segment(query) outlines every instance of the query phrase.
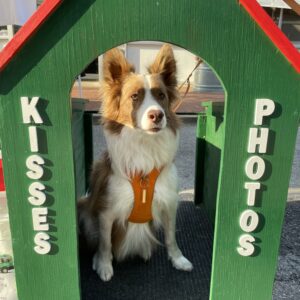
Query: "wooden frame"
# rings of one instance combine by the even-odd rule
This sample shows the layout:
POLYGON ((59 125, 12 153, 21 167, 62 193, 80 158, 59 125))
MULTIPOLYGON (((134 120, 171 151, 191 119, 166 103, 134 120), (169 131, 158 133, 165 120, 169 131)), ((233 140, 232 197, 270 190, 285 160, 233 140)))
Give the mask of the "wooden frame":
POLYGON ((3 144, 3 155, 19 298, 23 300, 47 299, 80 299, 77 245, 76 204, 69 93, 75 78, 89 62, 112 47, 131 41, 142 40, 158 40, 172 43, 185 48, 204 59, 216 72, 226 91, 225 113, 223 122, 220 127, 212 109, 202 120, 205 126, 200 129, 198 138, 203 138, 202 131, 207 132, 201 147, 209 144, 220 151, 220 165, 216 195, 214 243, 210 299, 223 299, 271 299, 280 238, 300 111, 300 89, 299 85, 300 57, 289 42, 272 24, 255 1, 245 0, 210 1, 198 0, 133 1, 113 0, 47 0, 29 22, 0 55, 0 134, 3 144), (249 207, 247 203, 248 192, 244 183, 257 181, 249 178, 249 157, 256 155, 248 152, 248 141, 251 128, 259 128, 254 122, 257 99, 270 99, 274 104, 274 111, 263 120, 263 125, 259 127, 268 129, 268 146, 265 153, 256 153, 265 164, 265 172, 259 181, 261 187, 256 204, 249 207), (246 229, 255 241, 247 240, 256 249, 250 256, 240 255, 241 240, 246 229), (245 210, 253 209, 260 219, 255 229, 247 227, 244 222, 245 210), (33 187, 44 194, 45 198, 30 199, 33 187))

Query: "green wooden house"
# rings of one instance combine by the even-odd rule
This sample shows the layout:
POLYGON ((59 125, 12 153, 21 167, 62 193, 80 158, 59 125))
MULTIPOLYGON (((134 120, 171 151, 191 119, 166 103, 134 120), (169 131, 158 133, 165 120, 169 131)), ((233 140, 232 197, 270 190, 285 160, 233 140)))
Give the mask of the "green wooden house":
POLYGON ((18 293, 20 300, 39 300, 80 299, 77 241, 75 182, 71 127, 70 90, 75 79, 89 62, 112 47, 131 41, 145 40, 169 42, 182 47, 203 58, 215 71, 222 83, 226 97, 224 111, 208 103, 207 113, 199 116, 197 152, 196 204, 204 203, 214 223, 214 239, 210 299, 230 300, 271 299, 280 238, 300 111, 300 55, 254 0, 225 1, 185 0, 131 0, 46 0, 0 55, 0 134, 3 145, 3 157, 11 226, 18 293))

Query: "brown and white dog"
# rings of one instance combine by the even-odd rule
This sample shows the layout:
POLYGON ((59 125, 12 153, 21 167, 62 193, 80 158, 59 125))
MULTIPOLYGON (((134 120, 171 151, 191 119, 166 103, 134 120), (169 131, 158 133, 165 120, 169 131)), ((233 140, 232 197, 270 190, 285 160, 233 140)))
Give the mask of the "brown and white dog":
POLYGON ((102 121, 108 149, 101 159, 94 164, 91 176, 90 194, 80 201, 79 208, 80 222, 83 226, 83 230, 88 241, 96 245, 96 252, 93 259, 93 268, 103 281, 109 281, 113 275, 112 258, 121 261, 127 257, 137 255, 146 260, 150 258, 157 241, 154 234, 155 230, 162 226, 165 234, 165 241, 169 257, 174 267, 180 270, 191 271, 193 267, 189 260, 184 257, 177 244, 175 237, 176 212, 178 201, 178 186, 177 173, 174 160, 178 145, 179 135, 178 131, 179 123, 175 114, 172 110, 172 106, 178 97, 176 86, 176 64, 171 46, 165 44, 161 49, 152 65, 148 68, 149 74, 144 75, 135 74, 133 66, 128 63, 120 50, 112 49, 105 54, 103 63, 104 85, 104 99, 102 105, 102 121), (152 205, 152 220, 145 223, 134 223, 127 221, 134 205, 134 193, 131 182, 131 176, 137 173, 148 174, 154 169, 159 169, 160 173, 156 181, 152 205))

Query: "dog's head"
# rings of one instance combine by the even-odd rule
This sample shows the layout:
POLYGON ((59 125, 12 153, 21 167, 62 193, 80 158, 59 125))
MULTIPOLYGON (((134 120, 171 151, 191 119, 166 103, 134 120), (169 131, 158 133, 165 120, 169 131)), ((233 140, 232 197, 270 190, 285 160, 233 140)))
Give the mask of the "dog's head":
POLYGON ((172 49, 170 45, 165 44, 160 50, 152 65, 148 69, 149 73, 144 75, 134 73, 134 68, 125 58, 122 52, 116 48, 109 51, 104 55, 103 68, 104 83, 103 86, 104 100, 102 106, 102 111, 103 123, 106 129, 116 134, 120 133, 124 126, 140 130, 148 134, 155 134, 160 132, 167 128, 171 129, 175 133, 178 126, 178 122, 176 116, 172 110, 172 106, 178 98, 176 74, 176 63, 172 49))

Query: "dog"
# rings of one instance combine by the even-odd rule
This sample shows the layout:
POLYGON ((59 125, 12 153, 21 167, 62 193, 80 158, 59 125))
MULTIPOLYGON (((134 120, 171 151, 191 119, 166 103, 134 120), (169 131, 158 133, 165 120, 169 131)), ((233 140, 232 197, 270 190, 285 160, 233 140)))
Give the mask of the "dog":
POLYGON ((116 48, 105 53, 103 61, 103 101, 101 110, 103 130, 107 144, 107 150, 99 161, 95 162, 92 169, 89 194, 79 201, 79 220, 88 243, 94 246, 93 268, 103 281, 109 281, 113 275, 112 259, 120 261, 132 256, 139 256, 146 260, 150 259, 154 249, 158 242, 155 236, 157 229, 162 227, 164 231, 165 242, 169 258, 176 269, 186 271, 191 271, 193 267, 191 262, 184 257, 176 242, 175 233, 176 213, 179 199, 177 171, 174 162, 179 140, 179 127, 180 123, 172 108, 178 98, 176 74, 176 63, 171 45, 165 44, 161 48, 153 63, 148 69, 148 75, 136 74, 133 67, 126 59, 121 51, 116 48))

